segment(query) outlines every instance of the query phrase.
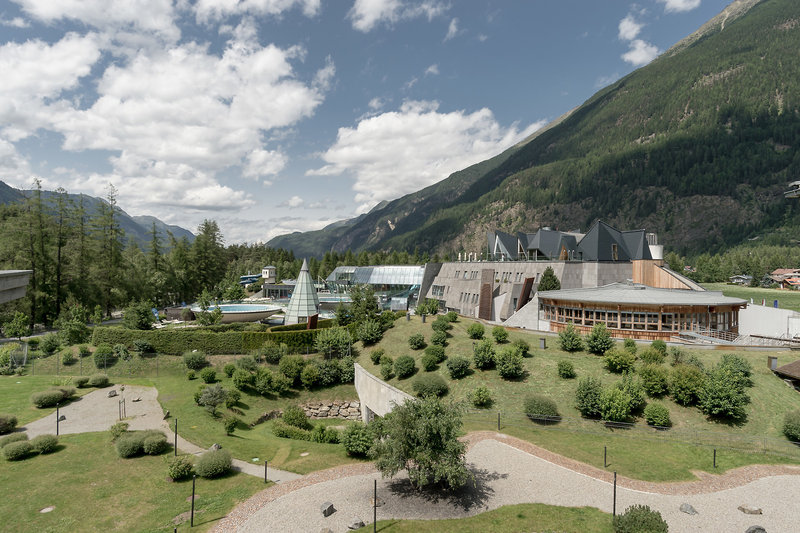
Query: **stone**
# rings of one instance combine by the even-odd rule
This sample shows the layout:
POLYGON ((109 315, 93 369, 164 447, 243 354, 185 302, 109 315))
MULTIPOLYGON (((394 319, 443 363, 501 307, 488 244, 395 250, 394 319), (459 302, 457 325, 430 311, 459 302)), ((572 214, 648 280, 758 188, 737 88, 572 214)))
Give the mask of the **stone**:
POLYGON ((760 515, 764 513, 763 512, 761 508, 758 508, 744 504, 737 507, 739 508, 737 509, 746 514, 756 515, 760 515))
POLYGON ((331 502, 327 501, 321 505, 320 510, 324 517, 327 517, 333 514, 336 510, 331 502))
POLYGON ((112 389, 113 390, 108 391, 107 396, 107 397, 112 398, 110 397, 115 397, 118 395, 117 391, 112 389))
POLYGON ((356 530, 361 528, 365 525, 363 521, 359 518, 358 517, 354 517, 348 526, 348 529, 352 530, 356 530))
POLYGON ((58 421, 64 421, 66 420, 66 416, 64 415, 60 415, 60 418, 59 416, 58 421))
POLYGON ((215 443, 209 447, 209 450, 218 450, 222 448, 221 444, 215 443))
POLYGON ((132 398, 132 402, 139 402, 141 401, 141 397, 137 397, 133 399, 132 398))
POLYGON ((691 515, 695 515, 699 513, 695 510, 693 506, 687 503, 682 503, 680 506, 679 510, 684 513, 691 515))
POLYGON ((748 528, 745 532, 746 533, 766 533, 766 530, 761 526, 757 525, 753 525, 748 528))
POLYGON ((163 418, 165 420, 169 418, 170 416, 170 412, 171 411, 167 410, 166 411, 163 418))
POLYGON ((385 502, 381 499, 380 498, 374 499, 375 498, 370 498, 370 505, 372 506, 379 507, 383 506, 385 502))

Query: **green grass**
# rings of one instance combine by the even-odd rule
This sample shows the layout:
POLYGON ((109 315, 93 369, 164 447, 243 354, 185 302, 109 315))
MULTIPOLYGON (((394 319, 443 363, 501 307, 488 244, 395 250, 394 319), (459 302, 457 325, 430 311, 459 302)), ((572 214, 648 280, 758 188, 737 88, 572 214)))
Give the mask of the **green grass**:
MULTIPOLYGON (((460 519, 432 520, 382 520, 377 522, 377 531, 389 533, 470 533, 474 531, 489 532, 526 532, 530 531, 572 533, 609 533, 613 531, 611 515, 590 507, 575 508, 554 506, 541 504, 518 504, 503 507, 471 517, 460 519)), ((374 526, 370 525, 358 530, 363 532, 372 531, 374 526)))
MULTIPOLYGON (((43 417, 55 411, 55 407, 39 409, 31 403, 30 397, 33 393, 50 389, 58 385, 71 385, 71 381, 68 377, 46 376, 0 376, 0 412, 15 415, 18 420, 18 427, 43 417)), ((94 390, 94 388, 76 389, 76 396, 82 396, 94 390)))
MULTIPOLYGON (((173 518, 190 510, 191 480, 175 483, 166 481, 166 461, 172 454, 123 459, 118 458, 106 432, 61 436, 59 452, 16 462, 0 461, 0 484, 3 488, 3 496, 0 500, 0 519, 4 530, 17 532, 128 531, 173 531, 173 518), (42 514, 38 511, 50 505, 56 508, 51 512, 42 514)), ((236 505, 265 487, 263 480, 243 474, 233 474, 217 480, 197 479, 194 528, 201 532, 210 529, 236 505)), ((180 524, 181 529, 188 528, 188 515, 185 524, 180 524)))
POLYGON ((756 304, 760 304, 762 299, 765 299, 767 306, 772 306, 774 300, 778 300, 780 308, 800 311, 800 291, 785 289, 778 289, 749 287, 724 283, 704 283, 702 286, 708 290, 717 291, 722 291, 725 296, 740 298, 748 301, 752 298, 756 304))

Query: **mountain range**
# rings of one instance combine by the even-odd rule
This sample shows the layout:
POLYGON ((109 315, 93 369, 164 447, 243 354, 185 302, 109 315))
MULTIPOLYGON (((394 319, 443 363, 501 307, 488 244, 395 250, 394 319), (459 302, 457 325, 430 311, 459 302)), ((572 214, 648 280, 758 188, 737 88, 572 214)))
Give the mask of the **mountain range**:
POLYGON ((736 0, 711 21, 648 64, 595 93, 589 100, 520 143, 494 157, 453 174, 438 183, 379 206, 357 218, 338 222, 318 231, 278 236, 267 244, 289 249, 299 256, 320 256, 329 250, 424 250, 431 253, 482 252, 487 230, 530 231, 545 226, 566 230, 586 229, 599 218, 621 229, 643 228, 658 233, 661 245, 683 255, 718 250, 761 237, 790 240, 800 225, 800 208, 781 193, 800 173, 800 2, 793 0, 736 0))

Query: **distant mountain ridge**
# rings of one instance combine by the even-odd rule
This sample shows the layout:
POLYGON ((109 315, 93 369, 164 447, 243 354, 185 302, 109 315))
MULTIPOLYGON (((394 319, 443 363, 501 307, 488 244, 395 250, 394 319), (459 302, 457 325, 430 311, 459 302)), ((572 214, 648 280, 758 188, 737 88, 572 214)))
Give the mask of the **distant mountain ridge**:
POLYGON ((317 257, 329 250, 423 250, 431 252, 483 251, 486 230, 531 231, 542 226, 585 229, 599 218, 621 229, 645 228, 658 233, 661 244, 684 255, 715 251, 760 235, 792 235, 800 228, 800 206, 781 195, 787 183, 800 177, 800 21, 800 3, 795 0, 736 0, 708 23, 650 63, 601 90, 576 109, 527 140, 497 156, 453 174, 437 184, 395 200, 356 219, 316 232, 279 236, 267 243, 317 257))
MULTIPOLYGON (((151 240, 148 234, 152 228, 152 224, 155 223, 156 229, 164 245, 168 245, 168 231, 177 239, 185 237, 191 242, 194 240, 195 236, 192 232, 179 226, 167 224, 155 217, 143 215, 139 216, 131 216, 117 206, 116 210, 120 226, 124 230, 126 238, 142 246, 151 240)), ((33 191, 16 189, 0 180, 0 204, 6 204, 25 201, 26 195, 30 195, 33 191)), ((81 194, 68 194, 69 199, 77 205, 83 196, 85 208, 90 217, 96 212, 100 203, 108 203, 104 199, 81 194)), ((56 193, 52 191, 42 190, 42 197, 45 202, 52 203, 56 193)))

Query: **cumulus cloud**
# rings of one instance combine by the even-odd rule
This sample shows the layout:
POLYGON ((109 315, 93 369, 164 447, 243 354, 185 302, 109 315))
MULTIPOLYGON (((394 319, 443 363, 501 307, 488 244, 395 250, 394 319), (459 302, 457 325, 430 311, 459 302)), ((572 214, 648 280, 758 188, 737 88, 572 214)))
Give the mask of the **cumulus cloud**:
POLYGON ((12 180, 16 182, 25 181, 30 174, 30 169, 28 161, 18 153, 15 146, 11 143, 0 138, 0 178, 6 181, 12 180))
POLYGON ((640 39, 636 39, 631 41, 629 51, 622 55, 623 60, 637 67, 644 65, 650 62, 658 56, 659 52, 658 47, 640 39))
POLYGON ((355 178, 356 201, 360 203, 359 212, 365 212, 382 200, 392 199, 438 182, 453 172, 493 156, 529 135, 545 124, 540 121, 521 130, 515 125, 505 129, 497 123, 491 111, 485 108, 472 113, 457 111, 446 113, 438 112, 438 102, 418 101, 406 101, 398 111, 388 112, 362 120, 353 128, 340 128, 335 143, 321 156, 327 164, 307 174, 333 176, 348 173, 355 178))
POLYGON ((305 200, 299 196, 295 195, 280 204, 276 207, 284 207, 297 208, 303 206, 305 200))
POLYGON ((195 15, 198 22, 209 22, 218 21, 234 15, 280 16, 286 11, 299 7, 305 15, 311 17, 316 15, 320 8, 320 0, 198 0, 194 7, 195 15))
POLYGON ((458 18, 453 18, 450 22, 446 36, 445 35, 444 41, 450 40, 457 36, 459 32, 458 23, 458 18))
POLYGON ((0 25, 10 27, 18 28, 22 29, 27 28, 31 25, 26 20, 21 17, 15 17, 12 19, 8 19, 0 18, 0 25))
POLYGON ((368 106, 370 109, 374 111, 379 109, 383 107, 384 106, 384 102, 381 98, 377 97, 374 97, 369 101, 368 106))
POLYGON ((277 174, 284 169, 288 161, 288 157, 284 154, 278 151, 256 149, 248 154, 246 163, 243 168, 242 175, 245 177, 257 179, 264 176, 273 175, 277 174))
POLYGON ((619 39, 627 41, 635 39, 639 34, 644 24, 639 23, 632 14, 629 14, 619 22, 618 31, 619 39))
POLYGON ((700 6, 702 0, 657 0, 665 5, 665 12, 684 12, 692 10, 700 6))
POLYGON ((438 75, 440 72, 437 64, 431 64, 425 71, 425 75, 438 75))
POLYGON ((367 33, 380 24, 390 25, 403 20, 409 20, 422 17, 430 20, 445 13, 449 7, 447 4, 434 0, 412 3, 407 3, 400 0, 356 0, 348 15, 352 22, 353 29, 367 33))

